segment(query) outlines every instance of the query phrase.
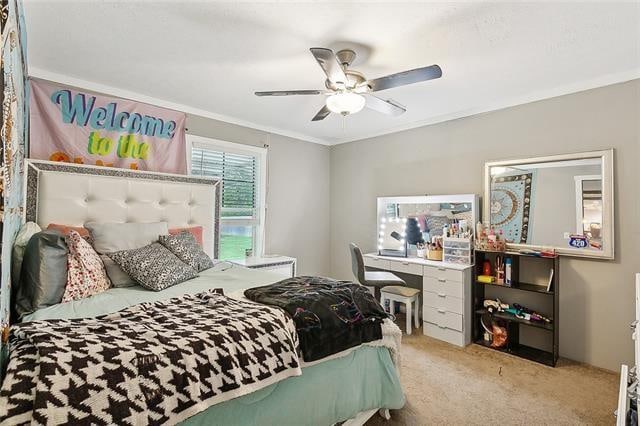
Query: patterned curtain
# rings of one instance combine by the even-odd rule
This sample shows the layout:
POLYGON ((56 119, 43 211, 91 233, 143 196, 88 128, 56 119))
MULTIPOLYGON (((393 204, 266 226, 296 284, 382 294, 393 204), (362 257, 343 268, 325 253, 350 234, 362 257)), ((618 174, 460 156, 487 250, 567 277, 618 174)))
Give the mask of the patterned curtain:
POLYGON ((25 28, 21 0, 2 0, 1 19, 2 47, 1 68, 1 76, 4 90, 2 96, 2 125, 0 133, 2 144, 1 184, 2 194, 2 229, 0 292, 0 325, 2 333, 0 347, 0 371, 4 372, 8 350, 9 311, 11 286, 10 277, 11 254, 13 243, 22 223, 23 199, 23 184, 24 160, 27 147, 28 121, 27 88, 26 45, 25 28))

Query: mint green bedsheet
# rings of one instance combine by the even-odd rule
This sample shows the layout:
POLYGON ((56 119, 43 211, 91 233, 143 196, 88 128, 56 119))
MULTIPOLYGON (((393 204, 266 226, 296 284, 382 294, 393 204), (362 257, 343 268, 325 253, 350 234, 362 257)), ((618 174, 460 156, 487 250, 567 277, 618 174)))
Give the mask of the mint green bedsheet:
POLYGON ((381 407, 399 410, 404 404, 404 398, 397 374, 388 350, 384 348, 364 346, 343 357, 304 368, 302 376, 289 378, 251 394, 218 404, 186 420, 182 425, 194 426, 215 425, 328 425, 354 417, 359 412, 381 407))
MULTIPOLYGON (((377 408, 399 409, 404 405, 404 397, 396 369, 386 348, 363 346, 344 357, 326 361, 304 368, 302 376, 289 378, 253 393, 215 405, 185 421, 182 425, 280 425, 328 425, 351 418, 359 412, 377 408)), ((29 316, 25 320, 90 317, 117 311, 133 304, 167 299, 187 293, 197 293, 210 288, 221 288, 229 295, 246 288, 269 284, 282 278, 267 271, 260 271, 231 266, 227 263, 223 263, 201 273, 200 277, 159 292, 148 291, 140 287, 115 288, 86 299, 56 305, 40 310, 29 316)))

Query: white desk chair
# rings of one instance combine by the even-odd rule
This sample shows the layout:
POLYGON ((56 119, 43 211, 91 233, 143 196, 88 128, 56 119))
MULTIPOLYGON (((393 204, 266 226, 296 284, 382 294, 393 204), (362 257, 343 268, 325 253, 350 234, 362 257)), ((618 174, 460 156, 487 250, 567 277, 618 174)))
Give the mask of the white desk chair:
POLYGON ((386 286, 381 289, 381 304, 384 308, 386 299, 390 301, 390 312, 395 313, 395 302, 405 303, 406 309, 406 333, 411 335, 412 331, 411 323, 412 317, 412 308, 416 328, 419 328, 419 313, 420 307, 419 300, 420 290, 404 286, 386 286))

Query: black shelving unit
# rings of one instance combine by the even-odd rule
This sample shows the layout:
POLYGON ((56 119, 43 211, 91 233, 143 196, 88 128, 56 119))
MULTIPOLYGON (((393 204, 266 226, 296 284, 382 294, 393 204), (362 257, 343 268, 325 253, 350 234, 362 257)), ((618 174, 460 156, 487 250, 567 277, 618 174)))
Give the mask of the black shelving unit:
POLYGON ((495 252, 475 250, 475 259, 474 282, 472 292, 474 318, 473 323, 473 341, 477 344, 502 352, 511 354, 550 366, 555 367, 559 352, 559 257, 546 258, 527 255, 516 252, 495 252), (492 313, 493 318, 506 323, 508 337, 506 346, 502 348, 491 348, 490 343, 484 340, 484 329, 480 323, 482 315, 488 314, 487 309, 483 306, 486 288, 496 288, 502 302, 510 303, 516 292, 529 292, 543 295, 545 306, 549 307, 540 313, 553 320, 551 323, 521 319, 507 313, 492 313), (485 260, 489 260, 493 266, 498 255, 505 259, 510 258, 512 263, 512 285, 508 287, 504 285, 483 283, 477 280, 477 276, 482 274, 483 265, 485 260), (529 259, 550 271, 552 267, 554 271, 551 288, 547 291, 547 285, 539 285, 520 281, 521 260, 525 257, 529 259), (542 329, 552 340, 551 351, 520 344, 520 330, 521 326, 542 329))

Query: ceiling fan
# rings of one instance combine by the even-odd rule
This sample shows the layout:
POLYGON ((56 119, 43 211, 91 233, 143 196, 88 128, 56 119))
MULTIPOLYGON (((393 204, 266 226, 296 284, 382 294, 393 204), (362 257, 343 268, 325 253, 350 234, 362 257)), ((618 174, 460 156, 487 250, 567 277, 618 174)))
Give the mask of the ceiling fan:
POLYGON ((264 91, 254 92, 258 96, 324 95, 326 96, 326 102, 322 109, 313 117, 312 121, 321 121, 333 112, 344 116, 359 112, 365 107, 389 115, 397 116, 405 112, 406 108, 397 102, 390 99, 383 99, 374 95, 374 92, 424 81, 440 78, 443 74, 438 64, 393 74, 371 80, 367 80, 363 74, 349 68, 357 55, 352 49, 343 49, 334 54, 333 50, 326 48, 310 48, 311 52, 326 75, 325 85, 328 90, 300 90, 264 91))

